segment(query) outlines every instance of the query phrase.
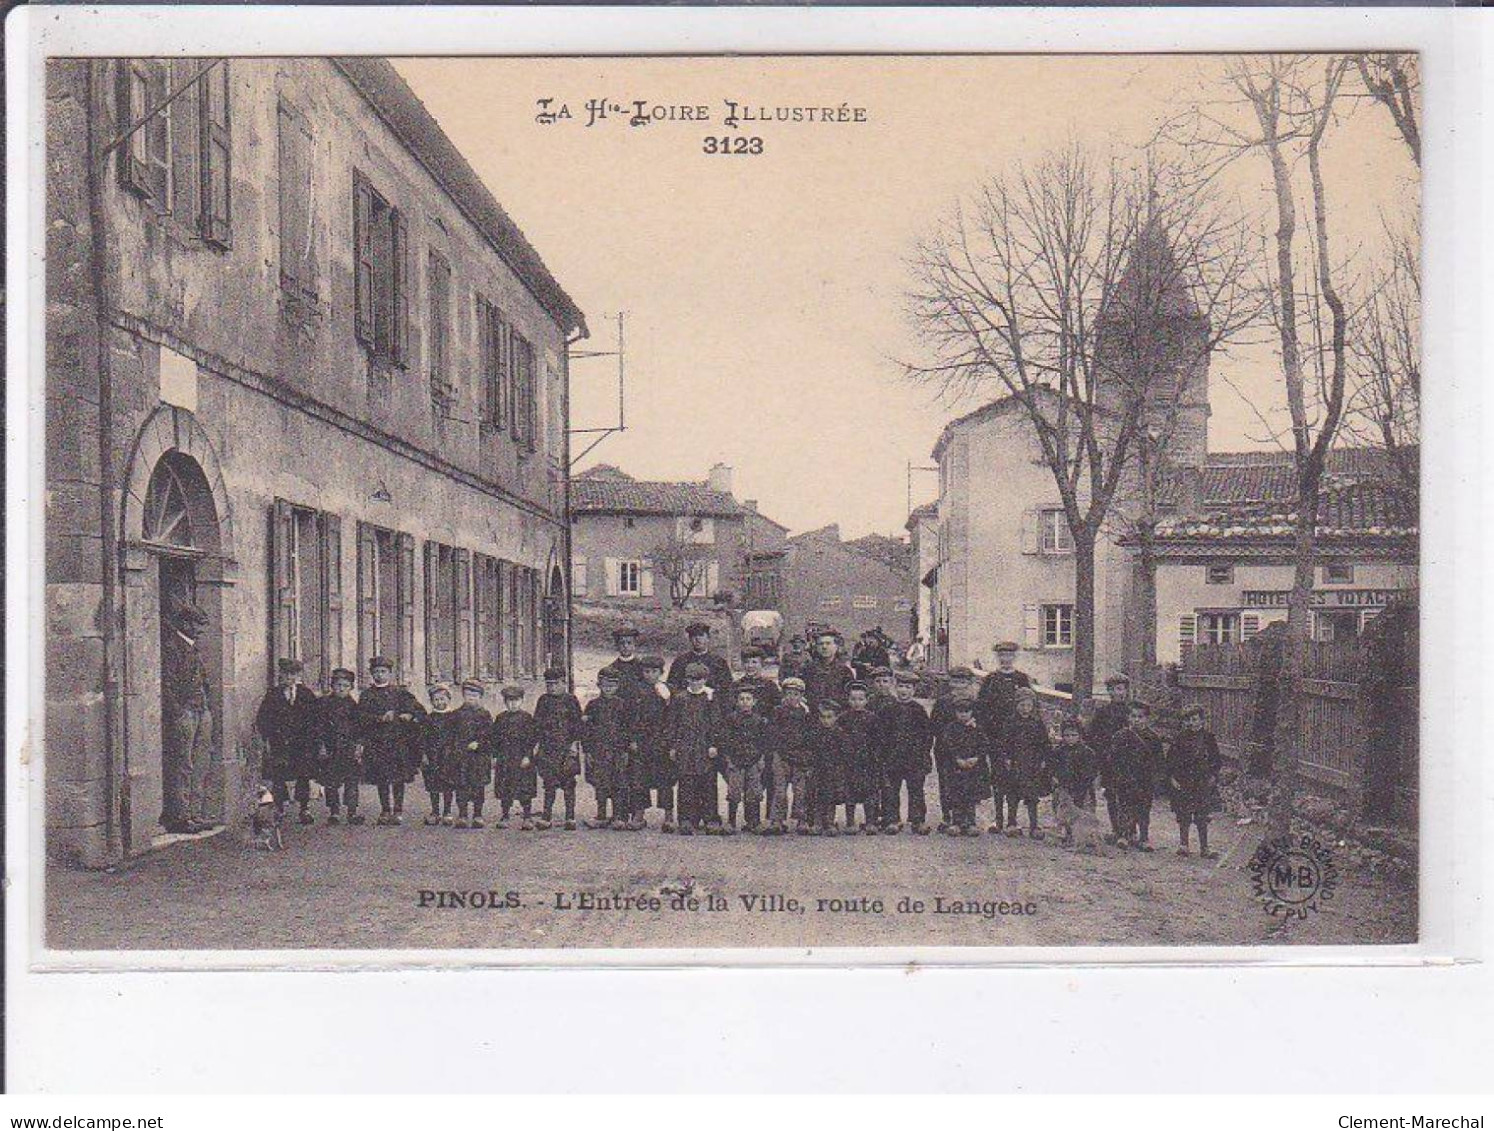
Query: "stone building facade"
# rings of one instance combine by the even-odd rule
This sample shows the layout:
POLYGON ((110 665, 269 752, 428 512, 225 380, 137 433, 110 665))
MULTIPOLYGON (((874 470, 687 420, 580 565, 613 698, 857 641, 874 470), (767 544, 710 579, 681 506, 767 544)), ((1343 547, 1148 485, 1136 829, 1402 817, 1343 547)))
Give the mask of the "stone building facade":
POLYGON ((47 71, 47 637, 46 786, 49 853, 66 861, 99 866, 151 847, 162 805, 161 633, 175 604, 195 603, 210 619, 201 639, 216 723, 210 793, 218 817, 233 820, 256 765, 251 716, 279 657, 303 659, 310 685, 324 687, 332 667, 365 668, 380 651, 396 661, 398 680, 422 692, 429 677, 531 678, 566 646, 568 342, 585 333, 584 317, 394 68, 380 59, 53 60, 47 71))
POLYGON ((836 524, 789 537, 781 559, 782 597, 778 610, 783 614, 786 634, 800 634, 811 624, 825 624, 839 630, 850 644, 865 631, 880 627, 899 643, 907 643, 912 605, 906 581, 906 557, 894 557, 885 553, 885 545, 867 546, 864 540, 844 541, 836 524))

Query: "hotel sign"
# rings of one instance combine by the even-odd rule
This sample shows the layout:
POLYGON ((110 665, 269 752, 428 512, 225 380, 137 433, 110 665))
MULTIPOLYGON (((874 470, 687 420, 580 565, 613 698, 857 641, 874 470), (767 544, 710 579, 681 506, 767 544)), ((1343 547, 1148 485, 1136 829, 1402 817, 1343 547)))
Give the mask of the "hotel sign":
MULTIPOLYGON (((1311 594, 1310 605, 1315 608, 1382 608, 1402 595, 1405 591, 1396 589, 1334 589, 1330 590, 1316 590, 1311 594)), ((1244 591, 1242 604, 1247 608, 1286 608, 1290 594, 1287 590, 1269 591, 1244 591)))

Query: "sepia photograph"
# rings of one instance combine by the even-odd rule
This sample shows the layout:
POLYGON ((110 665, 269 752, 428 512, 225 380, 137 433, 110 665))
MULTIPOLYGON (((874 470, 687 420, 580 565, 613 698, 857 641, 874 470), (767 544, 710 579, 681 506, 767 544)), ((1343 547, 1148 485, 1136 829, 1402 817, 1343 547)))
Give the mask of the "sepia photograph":
POLYGON ((1411 946, 1419 941, 1422 60, 1413 50, 1366 53, 59 57, 44 63, 45 369, 30 376, 44 412, 44 699, 31 705, 46 953, 279 952, 462 952, 917 948, 1211 947, 1411 946))

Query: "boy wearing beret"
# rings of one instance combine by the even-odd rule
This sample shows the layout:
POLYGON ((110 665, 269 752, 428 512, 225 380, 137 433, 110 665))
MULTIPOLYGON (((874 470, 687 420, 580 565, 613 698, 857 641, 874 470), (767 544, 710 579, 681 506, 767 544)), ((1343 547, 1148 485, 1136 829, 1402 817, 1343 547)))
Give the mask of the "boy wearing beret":
POLYGON ((341 810, 345 805, 347 824, 362 825, 365 819, 358 812, 362 769, 361 724, 358 701, 353 693, 355 674, 347 668, 335 668, 331 674, 331 692, 319 704, 318 744, 320 749, 317 777, 324 789, 329 826, 342 823, 341 810))
POLYGON ((424 718, 425 710, 408 689, 392 683, 393 665, 383 657, 374 657, 369 664, 371 683, 358 702, 363 728, 365 778, 376 786, 380 804, 379 825, 401 825, 405 785, 412 779, 419 764, 419 721, 424 718))
POLYGON ((470 678, 461 684, 463 702, 454 713, 454 755, 455 771, 453 784, 457 794, 458 814, 455 827, 479 829, 484 827, 483 812, 485 796, 491 779, 493 765, 486 741, 494 719, 482 704, 485 688, 481 681, 470 678))
POLYGON ((525 691, 520 685, 507 685, 500 690, 503 708, 494 719, 488 733, 487 750, 493 760, 495 798, 500 806, 498 827, 507 827, 512 806, 517 802, 520 807, 522 831, 533 830, 532 808, 537 792, 537 773, 535 759, 537 736, 534 718, 522 707, 525 691))
POLYGON ((537 766, 544 785, 544 815, 536 824, 539 829, 551 828, 557 792, 564 795, 565 829, 576 829, 576 780, 580 770, 579 750, 584 730, 584 721, 579 701, 567 688, 567 677, 564 668, 552 667, 544 672, 546 691, 538 699, 534 714, 537 739, 537 766))
POLYGON ((294 781, 294 796, 299 808, 299 822, 304 825, 315 823, 310 813, 310 780, 316 772, 318 706, 316 694, 302 685, 303 666, 300 660, 282 658, 277 665, 279 684, 267 691, 256 713, 255 728, 264 741, 265 751, 260 777, 271 785, 277 821, 282 818, 291 795, 289 783, 294 781))
POLYGON ((595 819, 585 823, 588 829, 631 827, 630 800, 626 788, 629 753, 633 736, 626 702, 619 693, 620 677, 609 665, 598 673, 599 696, 587 704, 584 713, 583 747, 586 757, 586 776, 594 791, 597 811, 595 819))
POLYGON ((709 669, 704 663, 692 662, 684 667, 685 684, 683 690, 671 696, 666 714, 665 743, 679 779, 679 834, 692 835, 697 831, 718 834, 721 830, 717 780, 719 761, 718 739, 721 727, 720 712, 707 683, 709 669))
POLYGON ((1170 797, 1179 828, 1179 855, 1188 856, 1190 824, 1197 830, 1201 858, 1217 859, 1218 853, 1209 848, 1208 831, 1210 814, 1219 806, 1218 780, 1222 759, 1215 736, 1206 727, 1203 707, 1195 704, 1186 708, 1182 715, 1182 729, 1169 750, 1167 758, 1167 774, 1170 797))

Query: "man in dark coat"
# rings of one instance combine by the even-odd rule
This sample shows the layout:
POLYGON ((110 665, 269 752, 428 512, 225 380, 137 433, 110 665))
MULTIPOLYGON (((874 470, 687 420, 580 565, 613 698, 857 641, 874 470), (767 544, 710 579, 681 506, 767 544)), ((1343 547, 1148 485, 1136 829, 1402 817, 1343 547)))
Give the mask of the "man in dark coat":
POLYGON ((377 655, 368 664, 371 684, 363 693, 359 701, 364 749, 364 778, 376 786, 381 810, 377 823, 383 825, 401 825, 405 787, 419 768, 420 745, 419 740, 420 722, 427 712, 408 689, 392 683, 393 665, 388 659, 377 655))
POLYGON ((612 634, 618 654, 608 666, 617 676, 619 681, 618 694, 625 699, 633 700, 652 690, 651 683, 645 671, 643 658, 637 653, 638 629, 630 625, 623 625, 612 634))
POLYGON ((730 666, 725 658, 709 650, 711 627, 703 622, 695 622, 687 626, 686 633, 689 640, 689 649, 673 661, 667 679, 671 691, 677 693, 684 690, 687 684, 686 668, 692 663, 703 664, 707 670, 706 685, 718 694, 730 688, 733 679, 730 666))
POLYGON ((208 675, 196 641, 209 620, 201 610, 189 605, 175 614, 171 631, 164 636, 162 655, 163 762, 166 768, 162 825, 170 833, 197 833, 213 827, 206 814, 206 782, 211 760, 213 726, 208 675))
POLYGON ((1106 807, 1113 834, 1118 837, 1120 833, 1120 812, 1116 792, 1109 784, 1104 761, 1116 734, 1127 726, 1131 696, 1129 678, 1117 672, 1105 680, 1109 699, 1096 710, 1085 733, 1085 742, 1101 758, 1100 779, 1105 788, 1106 807))
POLYGON ((687 682, 682 691, 672 694, 666 713, 665 744, 678 775, 679 787, 679 833, 692 836, 697 830, 717 834, 722 830, 718 794, 719 751, 716 744, 721 725, 721 708, 711 694, 708 683, 709 669, 704 663, 692 661, 682 670, 687 682))
POLYGON ((304 825, 314 824, 314 819, 309 812, 310 780, 316 773, 318 707, 316 694, 302 685, 303 666, 300 660, 281 658, 277 664, 279 684, 267 691, 256 713, 255 727, 266 746, 260 777, 271 784, 277 815, 283 816, 290 794, 289 783, 294 781, 294 796, 299 808, 299 822, 304 825))
POLYGON ((928 713, 914 697, 918 676, 909 670, 896 675, 896 689, 893 702, 881 704, 877 712, 882 740, 886 792, 882 810, 884 832, 895 833, 900 829, 901 793, 906 786, 908 798, 908 822, 911 830, 920 835, 928 834, 925 782, 931 768, 932 725, 928 713))
POLYGON ((537 742, 537 767, 544 784, 544 813, 536 823, 539 829, 550 829, 557 793, 563 791, 565 829, 576 829, 576 779, 580 772, 579 747, 583 734, 584 724, 580 703, 567 687, 567 673, 563 668, 553 667, 544 672, 546 690, 538 699, 534 714, 537 742))
POLYGON ((847 689, 856 678, 854 669, 839 656, 838 634, 826 627, 815 636, 814 655, 805 665, 799 676, 805 683, 806 700, 811 709, 817 711, 819 704, 825 700, 832 700, 843 706, 847 703, 847 689))
POLYGON ((1004 808, 1012 814, 1008 827, 1015 827, 1016 797, 1007 798, 1008 776, 1004 774, 996 756, 997 743, 1015 711, 1017 689, 1032 687, 1031 677, 1013 666, 1019 645, 1011 641, 1001 641, 994 646, 998 667, 982 681, 977 697, 975 717, 987 742, 988 771, 996 817, 990 831, 1001 832, 1004 808))

